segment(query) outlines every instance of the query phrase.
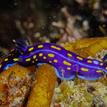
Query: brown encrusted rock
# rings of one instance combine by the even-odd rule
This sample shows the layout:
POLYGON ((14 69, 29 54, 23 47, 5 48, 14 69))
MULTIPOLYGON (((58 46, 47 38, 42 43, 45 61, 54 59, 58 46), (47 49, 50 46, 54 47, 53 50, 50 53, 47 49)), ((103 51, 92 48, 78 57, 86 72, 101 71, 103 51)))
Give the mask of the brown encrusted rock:
MULTIPOLYGON (((74 79, 76 80, 66 81, 62 81, 60 85, 57 87, 55 89, 53 105, 52 107, 56 105, 60 105, 60 107, 94 107, 107 107, 107 75, 105 75, 96 81, 88 81, 77 78, 74 79)), ((79 40, 73 43, 67 43, 64 45, 62 46, 64 47, 68 50, 74 52, 79 55, 83 57, 88 57, 100 60, 102 60, 103 57, 106 53, 107 55, 107 37, 102 37, 104 38, 87 38, 79 40)))
POLYGON ((0 107, 23 107, 23 105, 25 101, 29 91, 34 77, 33 77, 35 69, 36 70, 34 66, 27 68, 20 66, 16 64, 17 65, 14 65, 8 69, 4 71, 0 74, 0 107))

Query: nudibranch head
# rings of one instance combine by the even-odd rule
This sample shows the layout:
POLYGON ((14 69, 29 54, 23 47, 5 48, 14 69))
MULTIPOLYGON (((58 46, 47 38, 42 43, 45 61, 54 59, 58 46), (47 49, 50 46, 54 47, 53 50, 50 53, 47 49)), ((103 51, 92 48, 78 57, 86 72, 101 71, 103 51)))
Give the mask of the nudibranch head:
POLYGON ((25 39, 16 39, 18 40, 13 40, 13 44, 14 43, 17 50, 21 53, 26 53, 27 50, 29 46, 26 41, 25 39))

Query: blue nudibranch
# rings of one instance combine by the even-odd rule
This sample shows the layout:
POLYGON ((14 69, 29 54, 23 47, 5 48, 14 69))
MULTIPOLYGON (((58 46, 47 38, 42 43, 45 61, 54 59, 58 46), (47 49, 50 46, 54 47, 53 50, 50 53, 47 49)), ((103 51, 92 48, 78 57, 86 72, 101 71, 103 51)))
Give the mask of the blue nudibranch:
POLYGON ((10 57, 5 58, 4 60, 0 65, 0 71, 2 71, 7 68, 7 66, 12 64, 17 63, 21 65, 26 66, 35 64, 39 63, 40 64, 45 63, 52 64, 50 65, 54 66, 56 74, 60 79, 67 80, 74 79, 76 76, 82 79, 89 80, 94 80, 98 79, 104 75, 104 72, 107 73, 107 66, 104 65, 103 62, 99 61, 95 59, 92 59, 84 58, 74 53, 64 49, 64 48, 55 44, 51 43, 44 43, 40 44, 36 44, 32 46, 20 46, 16 47, 18 51, 17 54, 15 53, 12 58, 12 56, 10 52, 10 57))

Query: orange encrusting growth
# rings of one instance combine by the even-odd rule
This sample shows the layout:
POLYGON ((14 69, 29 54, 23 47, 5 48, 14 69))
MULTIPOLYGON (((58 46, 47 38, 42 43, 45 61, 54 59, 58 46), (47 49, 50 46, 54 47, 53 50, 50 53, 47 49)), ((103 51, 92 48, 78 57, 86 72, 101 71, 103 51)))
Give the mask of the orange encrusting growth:
POLYGON ((87 57, 90 56, 95 57, 96 53, 97 53, 103 50, 103 49, 107 50, 107 44, 106 46, 107 41, 107 37, 102 38, 100 37, 98 38, 87 38, 89 39, 86 38, 75 41, 77 42, 71 43, 66 43, 64 46, 64 48, 70 51, 72 51, 76 53, 77 54, 78 54, 83 57, 87 57))
POLYGON ((28 104, 27 102, 27 107, 50 107, 51 102, 55 86, 55 84, 57 80, 56 74, 55 73, 54 68, 47 64, 43 64, 45 65, 40 66, 37 71, 35 83, 31 91, 31 93, 29 97, 28 104))

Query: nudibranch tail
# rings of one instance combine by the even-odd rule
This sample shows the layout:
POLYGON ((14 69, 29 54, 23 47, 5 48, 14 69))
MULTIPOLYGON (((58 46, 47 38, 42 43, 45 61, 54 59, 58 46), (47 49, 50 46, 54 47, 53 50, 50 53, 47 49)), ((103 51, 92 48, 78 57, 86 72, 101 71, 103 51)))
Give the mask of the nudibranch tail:
POLYGON ((102 70, 103 69, 94 68, 82 66, 80 67, 79 68, 77 73, 77 77, 82 79, 89 80, 96 80, 103 76, 104 74, 102 70))

